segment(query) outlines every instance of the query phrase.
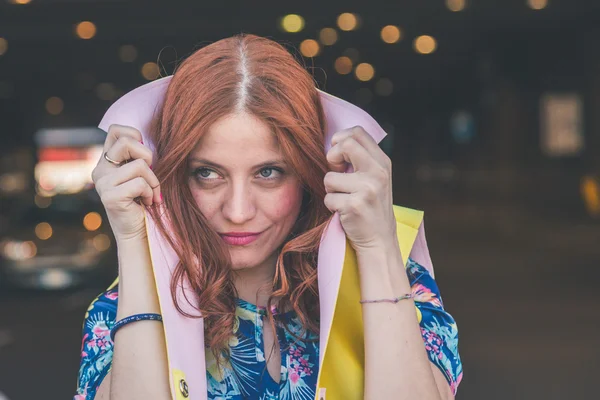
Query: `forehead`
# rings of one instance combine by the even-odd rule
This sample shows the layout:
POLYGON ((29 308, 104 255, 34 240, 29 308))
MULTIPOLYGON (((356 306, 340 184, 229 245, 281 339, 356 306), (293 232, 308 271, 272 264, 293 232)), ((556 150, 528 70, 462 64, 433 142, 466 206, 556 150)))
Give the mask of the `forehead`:
POLYGON ((258 118, 250 114, 244 113, 226 115, 214 123, 201 138, 194 150, 193 154, 197 156, 201 154, 207 156, 222 158, 226 158, 230 155, 249 157, 255 155, 267 156, 280 155, 279 147, 275 136, 271 128, 258 118))

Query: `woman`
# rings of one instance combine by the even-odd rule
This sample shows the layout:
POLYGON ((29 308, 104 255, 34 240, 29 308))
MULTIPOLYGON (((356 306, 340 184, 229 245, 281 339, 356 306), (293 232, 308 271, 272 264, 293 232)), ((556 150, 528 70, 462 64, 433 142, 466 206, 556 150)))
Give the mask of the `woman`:
MULTIPOLYGON (((444 309, 431 271, 411 256, 405 265, 398 234, 398 208, 392 205, 391 163, 369 131, 358 127, 336 131, 329 144, 325 132, 332 121, 324 112, 323 99, 306 70, 278 43, 251 35, 238 35, 202 48, 185 60, 170 80, 144 142, 142 123, 109 126, 103 155, 92 175, 117 241, 119 256, 119 280, 91 304, 84 323, 81 364, 76 399, 166 399, 175 398, 242 399, 292 399, 335 398, 360 380, 352 398, 379 399, 452 399, 463 373, 456 345, 456 324, 444 309), (355 261, 355 269, 344 266, 333 321, 324 322, 330 302, 321 270, 327 259, 325 238, 338 215, 349 244, 346 259, 355 261), (179 362, 206 372, 201 396, 182 371, 172 366, 179 362), (336 384, 335 372, 354 369, 335 354, 351 354, 361 365, 358 380, 347 374, 336 384), (353 270, 361 279, 356 291, 360 301, 344 302, 341 289, 351 284, 353 270), (361 331, 344 332, 341 322, 359 316, 361 331), (339 347, 356 339, 365 347, 347 351, 339 347), (193 320, 202 320, 201 331, 191 332, 193 320), (171 302, 178 311, 177 320, 168 307, 171 302), (156 267, 165 260, 173 269, 156 267), (169 282, 170 297, 166 295, 164 283, 169 282), (322 337, 324 325, 328 327, 326 341, 322 337), (350 163, 355 172, 345 174, 350 163)), ((139 92, 133 110, 120 113, 125 121, 140 110, 156 107, 139 92)))

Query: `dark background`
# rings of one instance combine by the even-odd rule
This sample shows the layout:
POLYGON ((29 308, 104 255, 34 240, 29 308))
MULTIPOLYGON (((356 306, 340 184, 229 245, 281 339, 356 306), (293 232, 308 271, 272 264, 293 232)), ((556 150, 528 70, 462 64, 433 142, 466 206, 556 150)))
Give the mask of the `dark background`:
MULTIPOLYGON (((301 41, 317 38, 322 27, 336 28, 340 39, 313 58, 303 58, 322 90, 356 103, 374 116, 389 134, 382 144, 394 162, 394 203, 425 210, 428 241, 445 305, 457 320, 465 375, 457 399, 594 399, 600 367, 597 334, 600 323, 600 225, 596 191, 600 172, 600 2, 593 0, 549 0, 546 8, 534 11, 525 0, 471 0, 462 12, 450 12, 444 0, 382 1, 168 1, 34 0, 23 6, 0 0, 0 36, 9 44, 0 61, 0 235, 16 229, 8 217, 35 198, 33 171, 36 159, 33 135, 40 128, 94 126, 117 97, 148 81, 139 72, 145 62, 159 62, 162 76, 172 73, 177 62, 199 47, 241 31, 266 36, 283 43, 298 56, 301 41), (578 95, 582 103, 582 149, 566 156, 544 153, 540 99, 546 93, 578 95), (351 47, 358 52, 358 62, 372 63, 376 77, 367 83, 336 72, 332 64, 351 47), (458 111, 468 112, 473 122, 472 136, 463 143, 452 135, 451 118, 458 111), (286 33, 279 28, 278 19, 293 12, 304 17, 306 25, 300 33, 286 33), (360 15, 361 27, 348 33, 337 29, 335 18, 344 11, 360 15), (432 54, 417 54, 412 41, 423 33, 435 37, 438 47, 432 54), (402 40, 386 45, 379 37, 380 28, 391 23, 402 28, 402 40), (93 21, 98 31, 91 40, 82 40, 74 34, 74 25, 81 21, 93 21), (48 97, 61 97, 65 107, 59 115, 50 115, 44 107, 48 97), (121 45, 134 45, 138 57, 128 64, 118 59, 121 45), (393 81, 393 92, 388 96, 377 95, 376 86, 381 77, 393 81), (99 98, 100 84, 111 84, 112 92, 99 98), (582 191, 584 179, 595 184, 582 191)), ((0 295, 0 399, 68 399, 75 391, 81 339, 81 323, 86 307, 117 270, 111 265, 105 278, 88 282, 83 286, 60 291, 28 290, 5 284, 0 295)))

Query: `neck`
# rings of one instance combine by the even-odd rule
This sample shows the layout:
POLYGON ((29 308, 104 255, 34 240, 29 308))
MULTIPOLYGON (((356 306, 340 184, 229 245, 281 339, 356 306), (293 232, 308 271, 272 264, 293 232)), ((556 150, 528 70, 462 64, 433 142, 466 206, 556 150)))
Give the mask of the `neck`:
POLYGON ((273 290, 273 280, 275 273, 277 255, 276 253, 260 265, 253 267, 236 270, 234 276, 234 282, 239 298, 243 300, 261 307, 266 307, 267 301, 273 290))

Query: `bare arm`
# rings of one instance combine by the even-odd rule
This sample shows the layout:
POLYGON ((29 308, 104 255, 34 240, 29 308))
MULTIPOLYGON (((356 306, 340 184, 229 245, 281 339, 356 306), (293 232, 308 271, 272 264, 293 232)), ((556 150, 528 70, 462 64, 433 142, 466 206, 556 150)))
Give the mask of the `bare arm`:
MULTIPOLYGON (((396 304, 386 303, 364 304, 362 308, 365 333, 365 400, 389 398, 399 399, 448 400, 454 399, 449 386, 441 372, 428 359, 420 331, 413 300, 403 300, 396 304)), ((361 292, 363 299, 392 298, 412 291, 403 267, 399 251, 391 246, 378 252, 357 254, 361 278, 361 292)))
MULTIPOLYGON (((109 128, 104 148, 109 159, 102 157, 92 175, 106 211, 117 242, 119 265, 119 297, 116 320, 138 313, 160 313, 146 234, 143 205, 149 206, 161 202, 159 181, 150 168, 153 153, 141 143, 141 133, 130 127, 114 125, 109 128), (129 163, 117 165, 109 160, 129 163), (141 199, 142 204, 137 203, 134 199, 141 199)), ((164 400, 171 399, 169 385, 164 332, 162 324, 156 321, 137 321, 122 327, 115 336, 111 370, 103 380, 96 393, 96 399, 126 400, 164 400)))
MULTIPOLYGON (((115 400, 152 399, 163 400, 171 398, 169 387, 164 331, 161 323, 156 321, 140 321, 126 325, 115 336, 112 370, 100 386, 96 398, 115 400)), ((119 299, 117 313, 117 320, 138 313, 160 313, 150 261, 149 250, 146 241, 134 240, 119 244, 119 262, 120 268, 119 291, 119 299)))

